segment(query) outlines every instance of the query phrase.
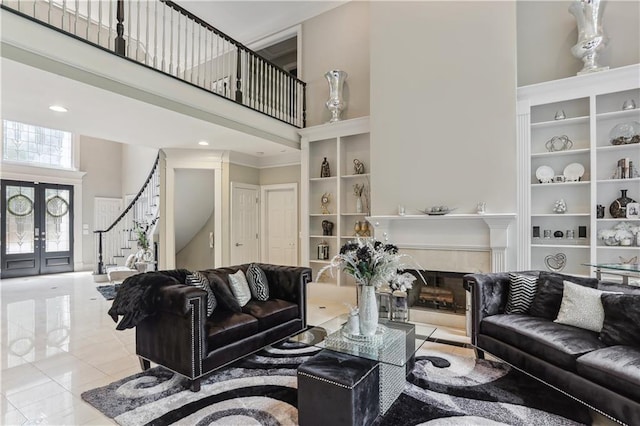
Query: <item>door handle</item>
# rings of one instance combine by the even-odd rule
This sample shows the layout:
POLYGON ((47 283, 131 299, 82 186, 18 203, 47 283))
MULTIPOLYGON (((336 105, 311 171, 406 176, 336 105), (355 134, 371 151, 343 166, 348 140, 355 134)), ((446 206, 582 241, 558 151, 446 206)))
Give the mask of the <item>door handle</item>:
POLYGON ((238 243, 235 244, 236 247, 241 246, 244 244, 238 243))

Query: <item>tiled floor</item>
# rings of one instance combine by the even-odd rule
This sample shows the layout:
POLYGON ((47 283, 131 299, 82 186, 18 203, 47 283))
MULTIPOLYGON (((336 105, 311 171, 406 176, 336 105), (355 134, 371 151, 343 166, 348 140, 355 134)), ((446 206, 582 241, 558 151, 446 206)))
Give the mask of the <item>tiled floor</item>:
MULTIPOLYGON (((99 294, 89 271, 30 278, 5 279, 0 281, 1 354, 0 425, 38 424, 63 425, 109 425, 114 423, 81 399, 80 394, 86 390, 104 385, 141 371, 135 352, 134 330, 116 331, 114 323, 107 313, 111 304, 99 294)), ((346 306, 323 300, 309 300, 309 324, 319 324, 347 310, 346 306)), ((463 342, 467 339, 462 331, 439 328, 434 338, 463 342)), ((465 356, 473 356, 473 350, 428 341, 425 345, 465 356)))

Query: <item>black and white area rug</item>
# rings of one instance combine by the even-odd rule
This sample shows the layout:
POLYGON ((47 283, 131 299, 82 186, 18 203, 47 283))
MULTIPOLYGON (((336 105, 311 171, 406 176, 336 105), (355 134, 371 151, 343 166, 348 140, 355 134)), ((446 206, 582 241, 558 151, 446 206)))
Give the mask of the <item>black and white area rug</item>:
POLYGON ((96 287, 96 288, 106 300, 111 300, 115 299, 120 284, 117 284, 113 285, 105 285, 96 287))
MULTIPOLYGON (((83 393, 82 398, 121 425, 167 425, 171 424, 198 425, 216 424, 233 425, 297 425, 297 390, 296 367, 319 350, 295 343, 285 342, 265 349, 215 373, 203 380, 201 391, 194 393, 187 388, 185 379, 159 367, 83 393)), ((589 411, 582 405, 502 363, 468 358, 432 350, 421 350, 418 354, 416 365, 409 377, 403 393, 382 419, 377 419, 378 426, 405 425, 576 425, 590 422, 589 411)))

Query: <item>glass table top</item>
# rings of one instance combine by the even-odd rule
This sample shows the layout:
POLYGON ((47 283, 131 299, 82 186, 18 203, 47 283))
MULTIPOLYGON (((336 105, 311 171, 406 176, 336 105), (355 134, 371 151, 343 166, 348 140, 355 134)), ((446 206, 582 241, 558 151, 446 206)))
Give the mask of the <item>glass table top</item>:
POLYGON ((601 269, 606 269, 622 271, 629 272, 640 272, 640 263, 624 263, 626 264, 620 263, 584 263, 583 266, 590 266, 595 267, 601 269))
POLYGON ((349 316, 345 314, 336 317, 317 326, 311 326, 306 330, 292 337, 290 341, 298 342, 307 345, 348 354, 397 366, 403 366, 413 357, 415 353, 434 332, 437 328, 419 323, 392 321, 380 318, 378 331, 373 339, 367 340, 353 336, 343 330, 349 316))

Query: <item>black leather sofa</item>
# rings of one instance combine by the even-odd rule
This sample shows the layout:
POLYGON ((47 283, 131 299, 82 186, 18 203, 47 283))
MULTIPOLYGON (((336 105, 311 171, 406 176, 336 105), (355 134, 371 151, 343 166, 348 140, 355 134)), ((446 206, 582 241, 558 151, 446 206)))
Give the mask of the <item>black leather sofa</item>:
MULTIPOLYGON (((504 314, 510 283, 509 273, 490 273, 486 274, 469 274, 464 277, 464 288, 471 293, 471 340, 480 359, 485 351, 569 395, 614 420, 632 425, 640 425, 640 340, 636 346, 606 345, 600 340, 598 333, 527 314, 504 314)), ((640 294, 640 287, 604 282, 596 282, 598 290, 640 294)), ((524 274, 540 273, 538 271, 528 271, 524 274)), ((640 305, 632 308, 640 311, 640 305)))
MULTIPOLYGON (((306 285, 311 279, 310 268, 258 264, 265 273, 269 284, 270 299, 266 301, 252 300, 241 308, 242 312, 233 312, 219 303, 210 318, 206 317, 206 292, 200 288, 174 282, 156 285, 155 313, 144 318, 136 326, 136 352, 144 369, 148 368, 151 362, 161 365, 190 379, 193 392, 200 390, 200 378, 213 370, 294 334, 306 328, 306 285)), ((242 269, 245 273, 249 264, 200 271, 208 278, 215 292, 215 286, 228 286, 228 275, 242 269)), ((170 278, 157 273, 153 280, 164 280, 170 278)))

